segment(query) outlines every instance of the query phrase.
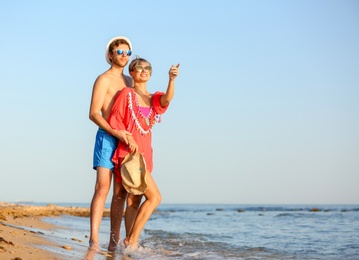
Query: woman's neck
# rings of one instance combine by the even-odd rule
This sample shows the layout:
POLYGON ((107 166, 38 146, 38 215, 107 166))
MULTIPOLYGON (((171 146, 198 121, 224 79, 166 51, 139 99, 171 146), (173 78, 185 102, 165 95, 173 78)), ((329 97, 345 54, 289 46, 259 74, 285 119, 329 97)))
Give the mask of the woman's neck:
POLYGON ((135 83, 134 88, 135 94, 136 92, 138 103, 139 101, 139 106, 144 107, 150 107, 151 105, 151 94, 147 91, 146 86, 146 84, 139 83, 135 83))
POLYGON ((146 95, 144 96, 151 94, 147 91, 146 86, 146 84, 144 83, 134 83, 134 89, 137 94, 142 95, 146 95))

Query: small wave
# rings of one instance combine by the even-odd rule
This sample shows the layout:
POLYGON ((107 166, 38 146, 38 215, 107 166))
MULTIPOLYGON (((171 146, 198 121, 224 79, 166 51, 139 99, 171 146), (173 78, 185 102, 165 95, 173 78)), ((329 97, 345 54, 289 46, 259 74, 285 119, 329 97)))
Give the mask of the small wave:
POLYGON ((145 230, 146 235, 147 237, 141 243, 144 248, 150 248, 152 251, 152 256, 157 255, 162 255, 164 259, 167 257, 172 259, 176 258, 181 259, 248 259, 250 256, 253 260, 257 255, 258 259, 283 259, 283 257, 278 257, 278 254, 263 247, 256 247, 252 248, 247 246, 236 246, 222 242, 209 241, 210 237, 206 234, 186 233, 178 234, 161 230, 145 230))

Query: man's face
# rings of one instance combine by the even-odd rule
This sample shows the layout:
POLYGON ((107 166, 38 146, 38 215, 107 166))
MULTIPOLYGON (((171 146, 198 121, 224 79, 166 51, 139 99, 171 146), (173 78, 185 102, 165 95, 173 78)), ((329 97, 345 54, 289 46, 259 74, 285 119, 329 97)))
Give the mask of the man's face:
POLYGON ((129 60, 131 53, 127 44, 119 44, 121 45, 117 46, 111 54, 112 63, 116 65, 121 67, 125 67, 127 64, 129 60))

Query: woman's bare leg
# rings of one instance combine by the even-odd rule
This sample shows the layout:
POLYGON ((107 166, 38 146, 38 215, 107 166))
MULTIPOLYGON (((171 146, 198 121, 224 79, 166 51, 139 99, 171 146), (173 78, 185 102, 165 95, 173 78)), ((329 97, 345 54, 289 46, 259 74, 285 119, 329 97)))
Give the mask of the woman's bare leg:
POLYGON ((141 205, 131 231, 124 241, 125 245, 134 248, 138 248, 138 240, 141 232, 151 215, 156 208, 160 203, 162 199, 160 192, 151 174, 147 173, 146 177, 148 186, 146 191, 144 195, 145 195, 146 199, 142 205, 141 205))

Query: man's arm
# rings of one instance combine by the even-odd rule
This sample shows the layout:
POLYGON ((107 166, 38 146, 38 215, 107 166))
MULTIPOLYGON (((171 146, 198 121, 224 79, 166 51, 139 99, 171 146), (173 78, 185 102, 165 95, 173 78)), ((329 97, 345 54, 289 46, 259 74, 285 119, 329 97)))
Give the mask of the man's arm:
POLYGON ((111 135, 116 137, 127 144, 128 142, 126 135, 131 135, 130 133, 124 130, 114 130, 102 115, 101 112, 109 86, 110 82, 106 78, 99 76, 96 80, 94 84, 91 101, 89 115, 90 120, 92 121, 101 128, 111 135))
POLYGON ((109 85, 106 83, 106 79, 100 76, 96 79, 96 80, 94 84, 93 89, 91 101, 89 115, 90 120, 92 121, 101 128, 110 133, 112 129, 105 119, 103 117, 101 113, 101 110, 105 100, 106 94, 108 90, 109 85))

